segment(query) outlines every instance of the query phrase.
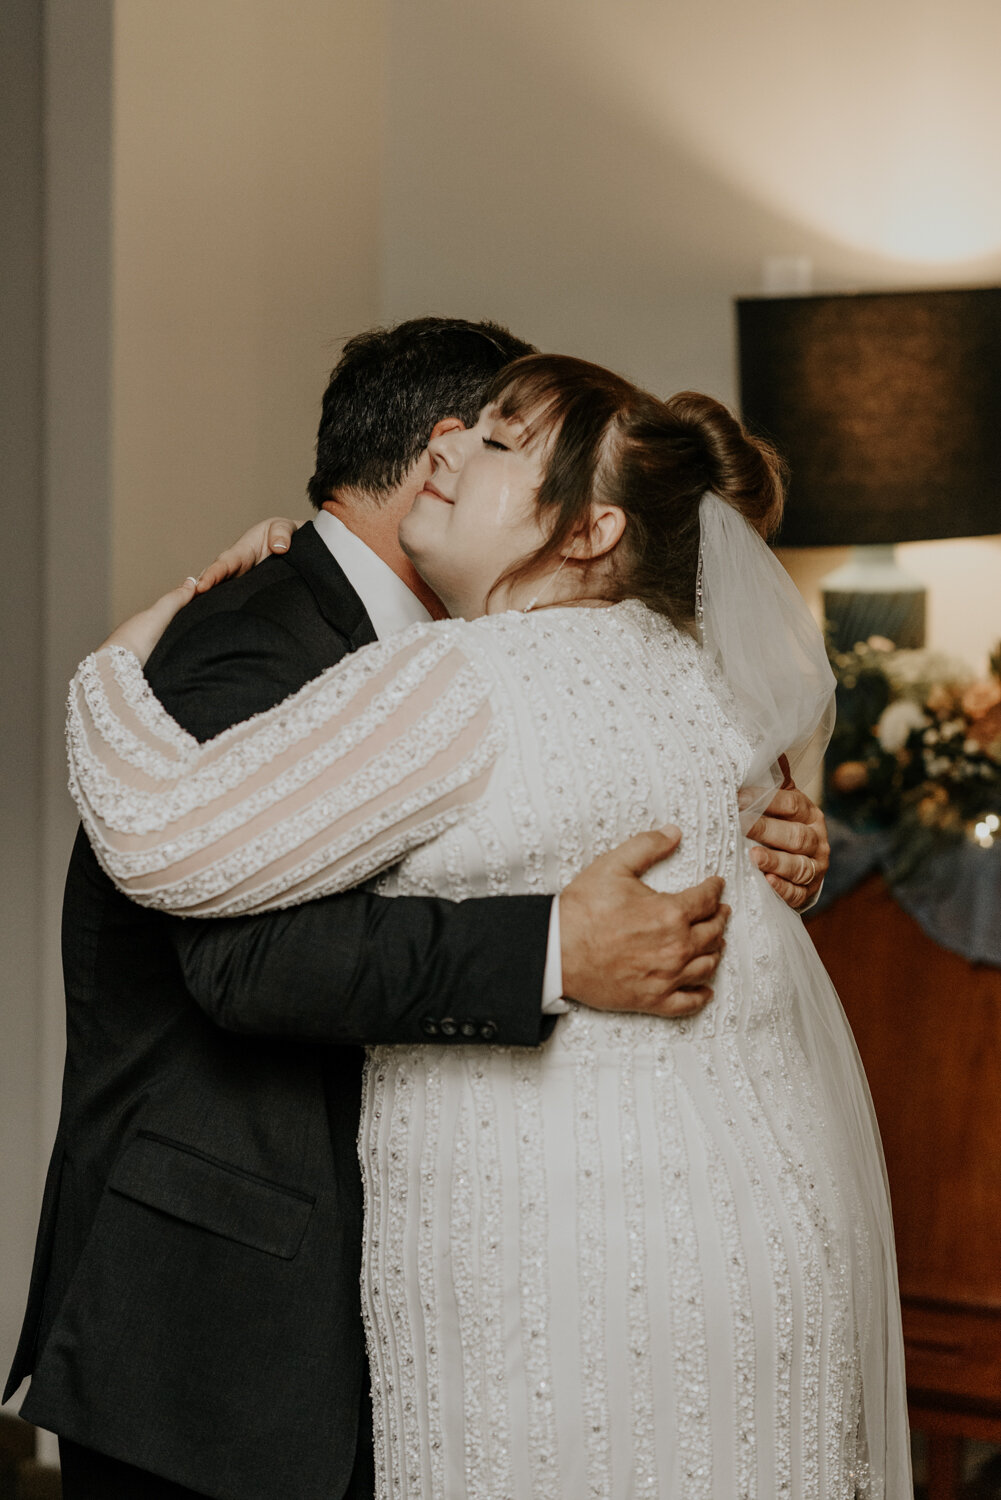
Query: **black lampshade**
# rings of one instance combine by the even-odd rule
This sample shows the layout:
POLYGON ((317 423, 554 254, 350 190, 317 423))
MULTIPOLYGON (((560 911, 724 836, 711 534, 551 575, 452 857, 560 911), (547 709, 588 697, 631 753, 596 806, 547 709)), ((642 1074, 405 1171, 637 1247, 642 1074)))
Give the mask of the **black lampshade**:
POLYGON ((790 466, 789 502, 778 542, 782 546, 860 545, 991 534, 1001 531, 1001 288, 747 299, 738 302, 742 415, 753 430, 773 439, 790 466))

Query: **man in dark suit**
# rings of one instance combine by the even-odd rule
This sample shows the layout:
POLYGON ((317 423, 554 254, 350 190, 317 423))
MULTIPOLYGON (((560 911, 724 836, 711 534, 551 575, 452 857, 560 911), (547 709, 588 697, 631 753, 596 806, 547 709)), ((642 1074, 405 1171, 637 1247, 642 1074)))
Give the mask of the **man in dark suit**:
MULTIPOLYGON (((714 969, 726 915, 717 881, 676 897, 651 893, 636 876, 673 846, 657 833, 586 870, 560 897, 448 901, 351 892, 264 917, 184 922, 130 904, 102 874, 81 832, 70 864, 64 910, 67 1052, 60 1126, 47 1181, 27 1313, 6 1396, 31 1373, 23 1416, 60 1434, 66 1500, 174 1500, 195 1494, 221 1500, 335 1500, 372 1494, 367 1378, 359 1305, 361 1190, 355 1150, 363 1043, 542 1044, 552 1028, 563 990, 602 1008, 671 1009, 698 999, 714 969)), ((394 530, 430 469, 423 450, 435 425, 474 421, 485 382, 527 346, 495 326, 428 319, 351 340, 325 394, 312 494, 321 514, 296 534, 287 553, 198 598, 175 620, 147 665, 148 679, 172 715, 202 740, 272 705, 354 649, 427 613, 434 603, 397 547, 394 530)))

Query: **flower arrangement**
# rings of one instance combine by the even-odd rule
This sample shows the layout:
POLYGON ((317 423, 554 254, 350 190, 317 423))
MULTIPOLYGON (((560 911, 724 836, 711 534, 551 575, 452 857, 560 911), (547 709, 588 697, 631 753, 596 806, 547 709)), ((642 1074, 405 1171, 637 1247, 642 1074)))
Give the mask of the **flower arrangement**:
POLYGON ((858 829, 895 829, 892 878, 903 879, 925 858, 947 843, 966 836, 986 848, 1001 836, 1001 643, 991 657, 989 675, 977 680, 964 663, 932 651, 896 649, 891 641, 875 636, 848 652, 832 652, 831 659, 837 682, 837 722, 826 761, 825 798, 828 811, 858 829))

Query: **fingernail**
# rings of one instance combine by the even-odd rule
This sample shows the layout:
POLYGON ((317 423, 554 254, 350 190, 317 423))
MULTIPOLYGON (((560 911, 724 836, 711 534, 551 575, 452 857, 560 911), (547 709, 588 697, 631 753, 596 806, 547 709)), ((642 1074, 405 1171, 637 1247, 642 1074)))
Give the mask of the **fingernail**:
POLYGON ((658 830, 668 838, 681 837, 681 830, 676 826, 672 824, 665 824, 658 830))
POLYGON ((742 790, 738 792, 738 808, 743 809, 747 807, 752 800, 751 794, 746 791, 742 790))

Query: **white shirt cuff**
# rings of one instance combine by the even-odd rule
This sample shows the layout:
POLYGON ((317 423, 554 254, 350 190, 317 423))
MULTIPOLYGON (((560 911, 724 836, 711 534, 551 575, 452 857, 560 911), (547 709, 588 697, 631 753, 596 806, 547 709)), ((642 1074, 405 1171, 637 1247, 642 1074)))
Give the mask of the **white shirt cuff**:
POLYGON ((562 996, 562 970, 561 937, 559 909, 559 897, 552 900, 546 960, 543 979, 541 1013, 548 1015, 559 1015, 567 1012, 569 1008, 562 996))

